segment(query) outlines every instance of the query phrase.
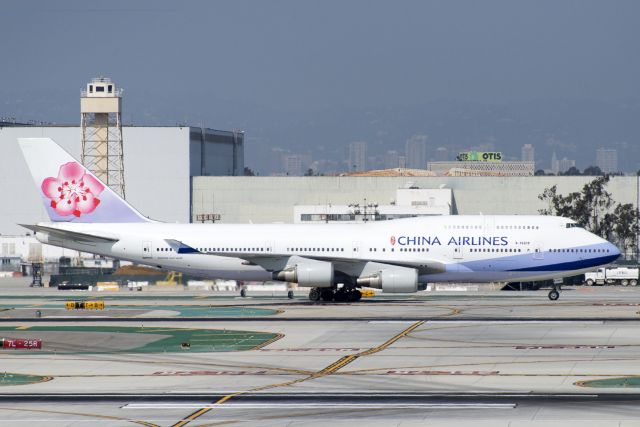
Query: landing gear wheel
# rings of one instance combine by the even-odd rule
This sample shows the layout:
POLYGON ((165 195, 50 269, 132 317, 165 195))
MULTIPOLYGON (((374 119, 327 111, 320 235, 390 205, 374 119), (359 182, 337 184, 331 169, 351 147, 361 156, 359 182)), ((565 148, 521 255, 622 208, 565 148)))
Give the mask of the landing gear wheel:
POLYGON ((288 299, 293 299, 294 297, 294 292, 291 290, 289 290, 287 294, 288 299))
POLYGON ((559 296, 559 292, 558 291, 554 289, 555 290, 551 290, 548 295, 548 298, 553 301, 558 300, 559 296))
POLYGON ((357 289, 353 289, 349 294, 349 301, 351 302, 355 302, 359 301, 362 297, 362 293, 358 290, 357 289))
POLYGON ((328 302, 333 301, 334 299, 334 291, 331 289, 323 289, 321 292, 321 297, 323 301, 328 302))
POLYGON ((316 288, 312 288, 309 293, 309 299, 312 301, 319 301, 321 296, 321 292, 320 289, 316 288))
POLYGON ((349 293, 344 291, 345 290, 341 289, 335 292, 334 298, 336 302, 344 302, 349 301, 349 293))
POLYGON ((240 296, 243 298, 247 297, 246 296, 246 288, 243 287, 240 292, 240 296))

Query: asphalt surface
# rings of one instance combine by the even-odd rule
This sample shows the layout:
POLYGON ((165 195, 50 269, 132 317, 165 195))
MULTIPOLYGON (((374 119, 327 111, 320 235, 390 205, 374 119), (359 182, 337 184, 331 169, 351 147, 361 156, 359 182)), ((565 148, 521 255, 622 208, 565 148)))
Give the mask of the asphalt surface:
POLYGON ((544 292, 421 293, 417 295, 378 297, 355 304, 311 304, 300 291, 293 300, 274 294, 242 299, 233 294, 145 292, 133 295, 63 292, 25 287, 24 279, 0 282, 0 325, 8 336, 42 339, 42 350, 0 350, 0 425, 135 425, 158 426, 246 425, 348 425, 529 426, 640 426, 640 390, 637 386, 640 373, 640 288, 575 288, 565 290, 558 302, 549 301, 544 292), (65 300, 98 299, 105 297, 105 310, 90 312, 64 309, 65 300), (11 374, 34 382, 10 383, 11 374), (225 316, 215 316, 216 310, 225 310, 225 316))

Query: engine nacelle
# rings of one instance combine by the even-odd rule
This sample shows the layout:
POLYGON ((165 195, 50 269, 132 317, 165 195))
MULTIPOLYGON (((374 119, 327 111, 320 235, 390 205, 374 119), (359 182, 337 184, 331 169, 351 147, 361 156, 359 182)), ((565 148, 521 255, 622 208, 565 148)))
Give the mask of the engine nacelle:
POLYGON ((378 271, 374 272, 369 271, 357 279, 357 285, 380 289, 384 292, 389 293, 413 293, 417 291, 418 279, 418 273, 416 269, 404 267, 392 266, 382 266, 378 271))
POLYGON ((278 280, 295 283, 303 287, 332 287, 334 278, 334 271, 333 264, 329 262, 312 260, 297 261, 295 265, 287 267, 283 270, 278 272, 274 277, 278 280))

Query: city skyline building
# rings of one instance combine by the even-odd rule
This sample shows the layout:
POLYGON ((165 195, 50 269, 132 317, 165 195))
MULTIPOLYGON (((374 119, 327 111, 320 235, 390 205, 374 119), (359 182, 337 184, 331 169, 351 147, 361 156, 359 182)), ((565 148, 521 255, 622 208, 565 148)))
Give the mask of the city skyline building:
POLYGON ((367 166, 366 164, 367 144, 365 141, 355 141, 348 144, 348 163, 347 168, 348 172, 356 172, 365 171, 367 166))
POLYGON ((559 173, 560 167, 559 161, 557 157, 556 152, 554 151, 551 158, 550 166, 550 170, 552 173, 557 175, 559 173))
POLYGON ((555 173, 565 172, 572 168, 576 166, 576 161, 573 159, 568 159, 567 157, 563 157, 558 163, 558 172, 555 173))
POLYGON ((384 158, 383 164, 385 169, 399 168, 399 155, 397 151, 395 150, 390 150, 385 153, 384 158))
POLYGON ((618 164, 618 154, 617 149, 603 148, 601 147, 596 150, 596 166, 599 167, 602 172, 606 174, 614 173, 619 171, 618 164))
POLYGON ((535 149, 532 144, 524 144, 521 149, 521 160, 527 162, 535 162, 535 149))
POLYGON ((425 169, 427 161, 427 142, 428 136, 423 134, 415 134, 405 141, 405 149, 406 167, 413 169, 425 169))
POLYGON ((435 155, 435 161, 448 161, 449 159, 449 151, 447 147, 441 147, 443 146, 436 148, 435 155))
POLYGON ((303 168, 302 163, 302 159, 300 155, 294 154, 285 154, 282 158, 284 173, 288 176, 301 176, 303 168))

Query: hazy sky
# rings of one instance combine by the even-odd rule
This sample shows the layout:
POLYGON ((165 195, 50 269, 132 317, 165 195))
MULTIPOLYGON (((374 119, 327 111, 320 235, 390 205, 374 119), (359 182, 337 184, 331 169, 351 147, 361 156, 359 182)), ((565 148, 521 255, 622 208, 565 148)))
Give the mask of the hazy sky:
MULTIPOLYGON (((10 96, 70 96, 77 105, 78 92, 89 78, 102 74, 111 77, 142 104, 146 94, 160 91, 166 101, 188 102, 191 97, 209 96, 284 111, 304 109, 416 104, 440 98, 490 102, 544 98, 593 98, 606 100, 640 96, 640 24, 640 1, 519 1, 515 0, 371 1, 326 0, 256 1, 46 1, 4 1, 0 15, 1 52, 0 91, 7 105, 10 96)), ((0 106, 0 114, 11 114, 0 106)), ((47 112, 33 112, 40 118, 47 112)))

